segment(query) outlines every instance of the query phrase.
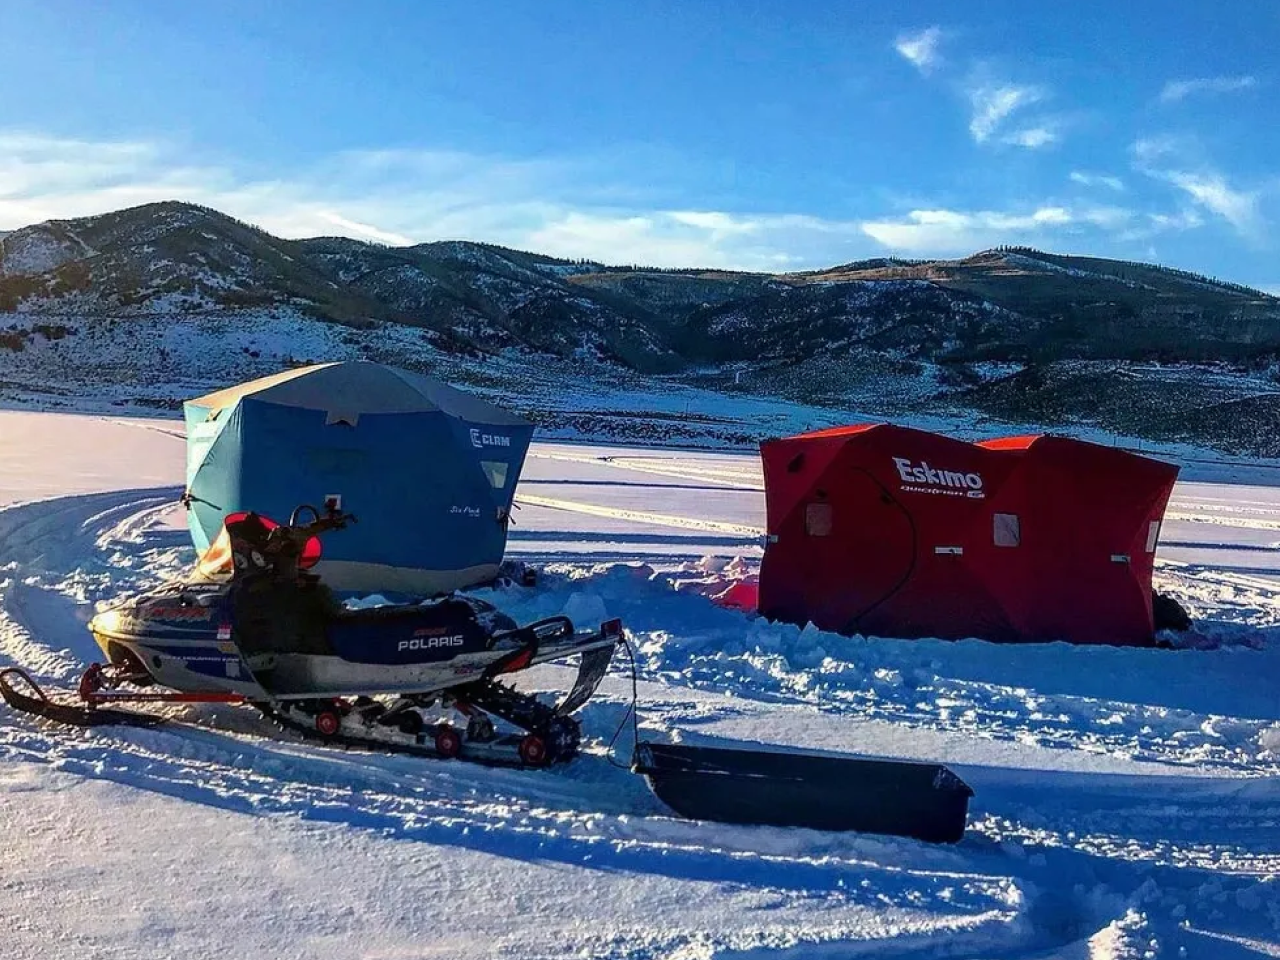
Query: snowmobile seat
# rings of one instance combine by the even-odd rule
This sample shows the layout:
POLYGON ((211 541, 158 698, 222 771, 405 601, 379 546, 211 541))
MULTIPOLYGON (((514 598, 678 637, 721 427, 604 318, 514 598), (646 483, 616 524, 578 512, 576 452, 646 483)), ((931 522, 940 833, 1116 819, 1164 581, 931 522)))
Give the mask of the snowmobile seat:
POLYGON ((415 604, 394 604, 384 606, 352 609, 344 608, 337 614, 337 618, 345 623, 377 623, 422 617, 427 607, 415 604))
POLYGON ((374 663, 406 663, 431 662, 489 649, 492 638, 491 630, 479 620, 472 605, 462 600, 450 597, 434 603, 378 607, 343 611, 329 623, 327 640, 339 657, 355 662, 374 663))

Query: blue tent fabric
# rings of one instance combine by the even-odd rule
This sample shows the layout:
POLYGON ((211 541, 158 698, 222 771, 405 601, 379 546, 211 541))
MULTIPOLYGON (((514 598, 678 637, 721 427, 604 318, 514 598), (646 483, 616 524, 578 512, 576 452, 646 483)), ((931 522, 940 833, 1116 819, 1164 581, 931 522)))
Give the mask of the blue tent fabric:
POLYGON ((359 523, 326 538, 323 558, 317 570, 335 590, 430 595, 482 582, 496 574, 506 545, 506 520, 534 427, 488 402, 417 374, 360 360, 299 368, 186 402, 188 528, 197 549, 203 551, 216 536, 227 513, 250 509, 283 522, 301 502, 322 506, 327 496, 340 495, 343 509, 357 515, 359 523))

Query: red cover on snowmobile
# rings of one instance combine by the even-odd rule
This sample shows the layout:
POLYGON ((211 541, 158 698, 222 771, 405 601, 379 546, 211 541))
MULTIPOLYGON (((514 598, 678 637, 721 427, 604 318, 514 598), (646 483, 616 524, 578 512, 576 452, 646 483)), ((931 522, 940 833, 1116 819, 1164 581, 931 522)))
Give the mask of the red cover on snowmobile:
MULTIPOLYGON (((234 572, 234 564, 231 537, 228 530, 250 521, 263 535, 280 526, 277 522, 263 515, 247 512, 236 512, 227 515, 218 535, 198 561, 197 568, 201 575, 211 579, 230 577, 234 572)), ((322 556, 322 545, 319 537, 313 536, 307 540, 298 563, 299 570, 313 568, 322 556)))
POLYGON ((763 443, 769 541, 761 568, 759 610, 768 617, 844 632, 900 637, 981 638, 998 641, 1060 640, 1138 645, 1152 644, 1151 577, 1159 525, 1178 471, 1175 466, 1115 449, 1061 437, 1031 436, 973 444, 910 428, 881 424, 838 428, 763 443))

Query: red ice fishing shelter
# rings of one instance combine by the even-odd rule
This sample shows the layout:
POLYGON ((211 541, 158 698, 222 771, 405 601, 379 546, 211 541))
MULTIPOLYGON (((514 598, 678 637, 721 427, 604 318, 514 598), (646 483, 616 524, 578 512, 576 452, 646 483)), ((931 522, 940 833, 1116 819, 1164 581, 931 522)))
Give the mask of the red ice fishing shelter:
POLYGON ((973 443, 890 424, 868 424, 814 432, 762 444, 769 536, 760 574, 759 609, 767 617, 843 632, 909 638, 927 637, 1147 645, 1153 642, 1151 575, 1161 520, 1179 468, 1113 448, 1055 436, 1027 436, 973 443))

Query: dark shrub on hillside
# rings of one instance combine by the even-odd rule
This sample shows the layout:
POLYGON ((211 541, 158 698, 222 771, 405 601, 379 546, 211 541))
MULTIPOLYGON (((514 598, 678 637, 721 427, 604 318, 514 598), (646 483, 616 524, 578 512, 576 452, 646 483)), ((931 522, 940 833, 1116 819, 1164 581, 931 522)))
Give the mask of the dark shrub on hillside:
POLYGON ((75 331, 63 324, 55 324, 39 323, 32 327, 33 332, 43 335, 47 340, 52 341, 61 340, 75 331))

